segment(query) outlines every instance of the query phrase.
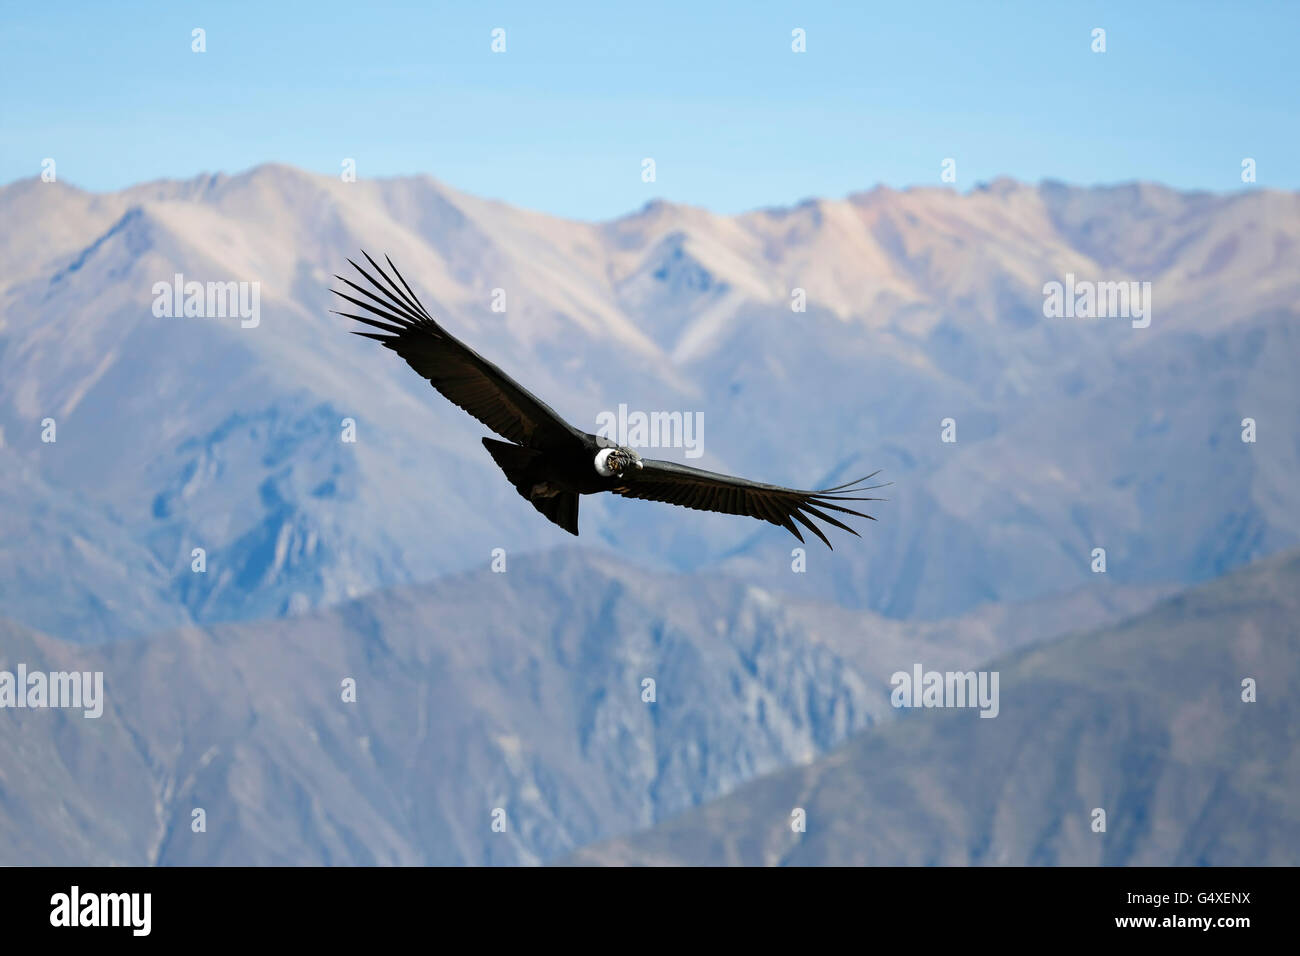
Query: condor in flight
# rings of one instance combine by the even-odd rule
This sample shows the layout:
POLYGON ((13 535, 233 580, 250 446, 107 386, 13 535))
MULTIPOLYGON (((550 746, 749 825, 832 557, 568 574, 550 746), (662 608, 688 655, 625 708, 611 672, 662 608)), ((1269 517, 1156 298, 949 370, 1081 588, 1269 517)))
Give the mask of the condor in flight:
POLYGON ((637 452, 575 429, 538 398, 446 331, 425 309, 389 257, 385 258, 396 280, 363 251, 378 279, 348 259, 370 288, 336 276, 362 299, 338 290, 330 290, 359 309, 362 314, 335 312, 387 333, 354 332, 385 344, 432 384, 437 391, 507 441, 482 438, 485 447, 520 494, 548 519, 572 534, 578 535, 579 495, 609 492, 625 497, 659 501, 699 510, 745 515, 786 528, 802 542, 798 521, 832 547, 813 517, 856 535, 858 533, 827 511, 875 520, 871 516, 844 506, 840 502, 883 500, 855 495, 884 486, 863 486, 874 474, 840 486, 817 491, 801 491, 708 472, 670 462, 642 459, 637 452))

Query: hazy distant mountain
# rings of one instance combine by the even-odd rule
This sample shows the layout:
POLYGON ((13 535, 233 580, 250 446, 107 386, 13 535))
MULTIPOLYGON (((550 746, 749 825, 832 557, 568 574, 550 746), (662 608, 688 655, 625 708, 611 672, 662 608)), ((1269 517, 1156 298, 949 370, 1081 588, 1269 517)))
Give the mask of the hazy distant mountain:
MULTIPOLYGON (((1119 626, 1025 648, 987 666, 1000 672, 1000 714, 983 720, 973 710, 909 710, 899 720, 867 730, 810 766, 779 772, 641 834, 600 844, 573 856, 575 862, 605 864, 729 864, 1296 865, 1300 860, 1300 749, 1300 712, 1292 689, 1300 677, 1300 639, 1294 626, 1300 607, 1300 553, 1289 552, 1183 594, 1119 626), (795 807, 806 811, 806 833, 796 833, 790 824, 795 807), (1257 702, 1242 702, 1244 679, 1257 681, 1257 702), (1092 831, 1095 808, 1106 811, 1105 833, 1092 831)), ((930 666, 926 652, 917 648, 916 660, 930 666)))
POLYGON ((805 487, 839 483, 881 466, 895 483, 862 542, 844 537, 833 556, 813 546, 806 574, 790 574, 792 538, 768 525, 635 501, 583 501, 583 543, 668 569, 723 568, 763 586, 900 616, 952 616, 984 602, 1033 600, 1093 585, 1090 550, 1107 548, 1109 580, 1139 584, 1197 582, 1300 541, 1296 304, 1300 290, 1300 196, 1259 190, 1222 197, 1142 185, 1089 189, 999 181, 965 195, 942 189, 888 190, 729 217, 658 201, 613 223, 573 223, 460 194, 426 177, 351 183, 275 165, 236 175, 147 184, 103 196, 29 179, 0 192, 0 474, 5 476, 0 614, 72 640, 91 641, 179 625, 280 615, 482 564, 497 546, 515 554, 568 541, 513 492, 477 441, 483 430, 387 352, 350 335, 329 310, 331 277, 359 247, 390 254, 445 323, 586 429, 607 409, 704 413, 704 466, 805 487), (1043 317, 1043 286, 1070 273, 1087 280, 1153 282, 1152 324, 1043 317), (236 319, 155 317, 153 287, 180 274, 189 281, 260 282, 260 324, 244 329, 236 319), (1257 419, 1258 443, 1239 440, 1244 417, 1257 419), (944 418, 956 420, 957 443, 939 441, 944 418), (356 420, 356 444, 341 441, 344 418, 356 420), (191 571, 194 548, 206 549, 206 573, 191 571), (57 442, 42 442, 45 419, 55 421, 57 442), (791 311, 801 289, 808 311, 791 311))
POLYGON ((89 648, 0 621, 0 671, 103 670, 104 716, 86 720, 79 711, 0 709, 0 864, 299 864, 530 863, 557 859, 595 840, 634 831, 734 789, 755 775, 810 760, 877 720, 894 718, 887 699, 889 673, 917 656, 938 666, 963 667, 1073 627, 1111 620, 1149 602, 1149 595, 1111 587, 1033 606, 986 608, 959 620, 916 624, 784 597, 719 577, 651 574, 579 549, 508 560, 505 574, 483 570, 416 587, 396 589, 291 619, 193 629, 89 648), (206 812, 206 833, 190 829, 195 808, 206 812), (496 808, 506 811, 506 832, 491 830, 496 808), (343 701, 343 680, 356 681, 355 703, 343 701), (654 680, 654 702, 646 702, 646 679, 654 680))

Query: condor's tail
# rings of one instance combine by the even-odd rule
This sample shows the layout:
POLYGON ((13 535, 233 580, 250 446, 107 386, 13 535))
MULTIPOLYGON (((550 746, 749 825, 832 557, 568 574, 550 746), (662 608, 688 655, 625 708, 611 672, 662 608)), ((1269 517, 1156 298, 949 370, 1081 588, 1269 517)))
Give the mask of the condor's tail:
POLYGON ((573 535, 578 536, 579 495, 572 492, 562 492, 546 495, 533 495, 534 483, 528 472, 541 452, 510 443, 484 437, 482 442, 517 491, 549 520, 573 535))

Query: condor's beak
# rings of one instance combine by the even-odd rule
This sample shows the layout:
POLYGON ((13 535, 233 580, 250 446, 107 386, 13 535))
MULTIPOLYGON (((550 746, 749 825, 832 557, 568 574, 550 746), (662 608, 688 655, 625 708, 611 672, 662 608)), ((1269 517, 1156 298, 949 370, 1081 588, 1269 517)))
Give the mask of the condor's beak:
POLYGON ((635 461, 635 465, 638 470, 644 469, 643 462, 639 459, 635 461))

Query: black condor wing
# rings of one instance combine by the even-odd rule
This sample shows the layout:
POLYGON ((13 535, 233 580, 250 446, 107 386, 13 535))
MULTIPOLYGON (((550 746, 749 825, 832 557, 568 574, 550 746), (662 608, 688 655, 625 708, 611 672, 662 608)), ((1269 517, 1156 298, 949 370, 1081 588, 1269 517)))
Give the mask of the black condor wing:
POLYGON ((856 535, 856 531, 822 509, 874 520, 872 516, 837 504, 846 501, 875 501, 884 499, 858 496, 857 493, 873 490, 885 485, 862 486, 879 472, 846 484, 818 491, 805 491, 770 485, 701 470, 670 462, 642 459, 642 469, 629 470, 621 483, 610 490, 625 497, 664 502, 698 510, 750 516, 786 528, 802 542, 803 538, 794 522, 799 522, 816 534, 830 548, 831 544, 822 531, 810 518, 816 518, 856 535))
POLYGON ((493 364, 451 335, 427 312, 389 258, 384 257, 401 286, 363 250, 364 255, 383 283, 349 259, 350 263, 370 285, 368 289, 340 276, 335 276, 369 302, 337 290, 330 290, 359 309, 363 314, 334 312, 389 333, 354 332, 378 341, 398 354, 440 393, 497 434, 520 445, 540 449, 584 446, 584 435, 567 423, 552 409, 493 364))

